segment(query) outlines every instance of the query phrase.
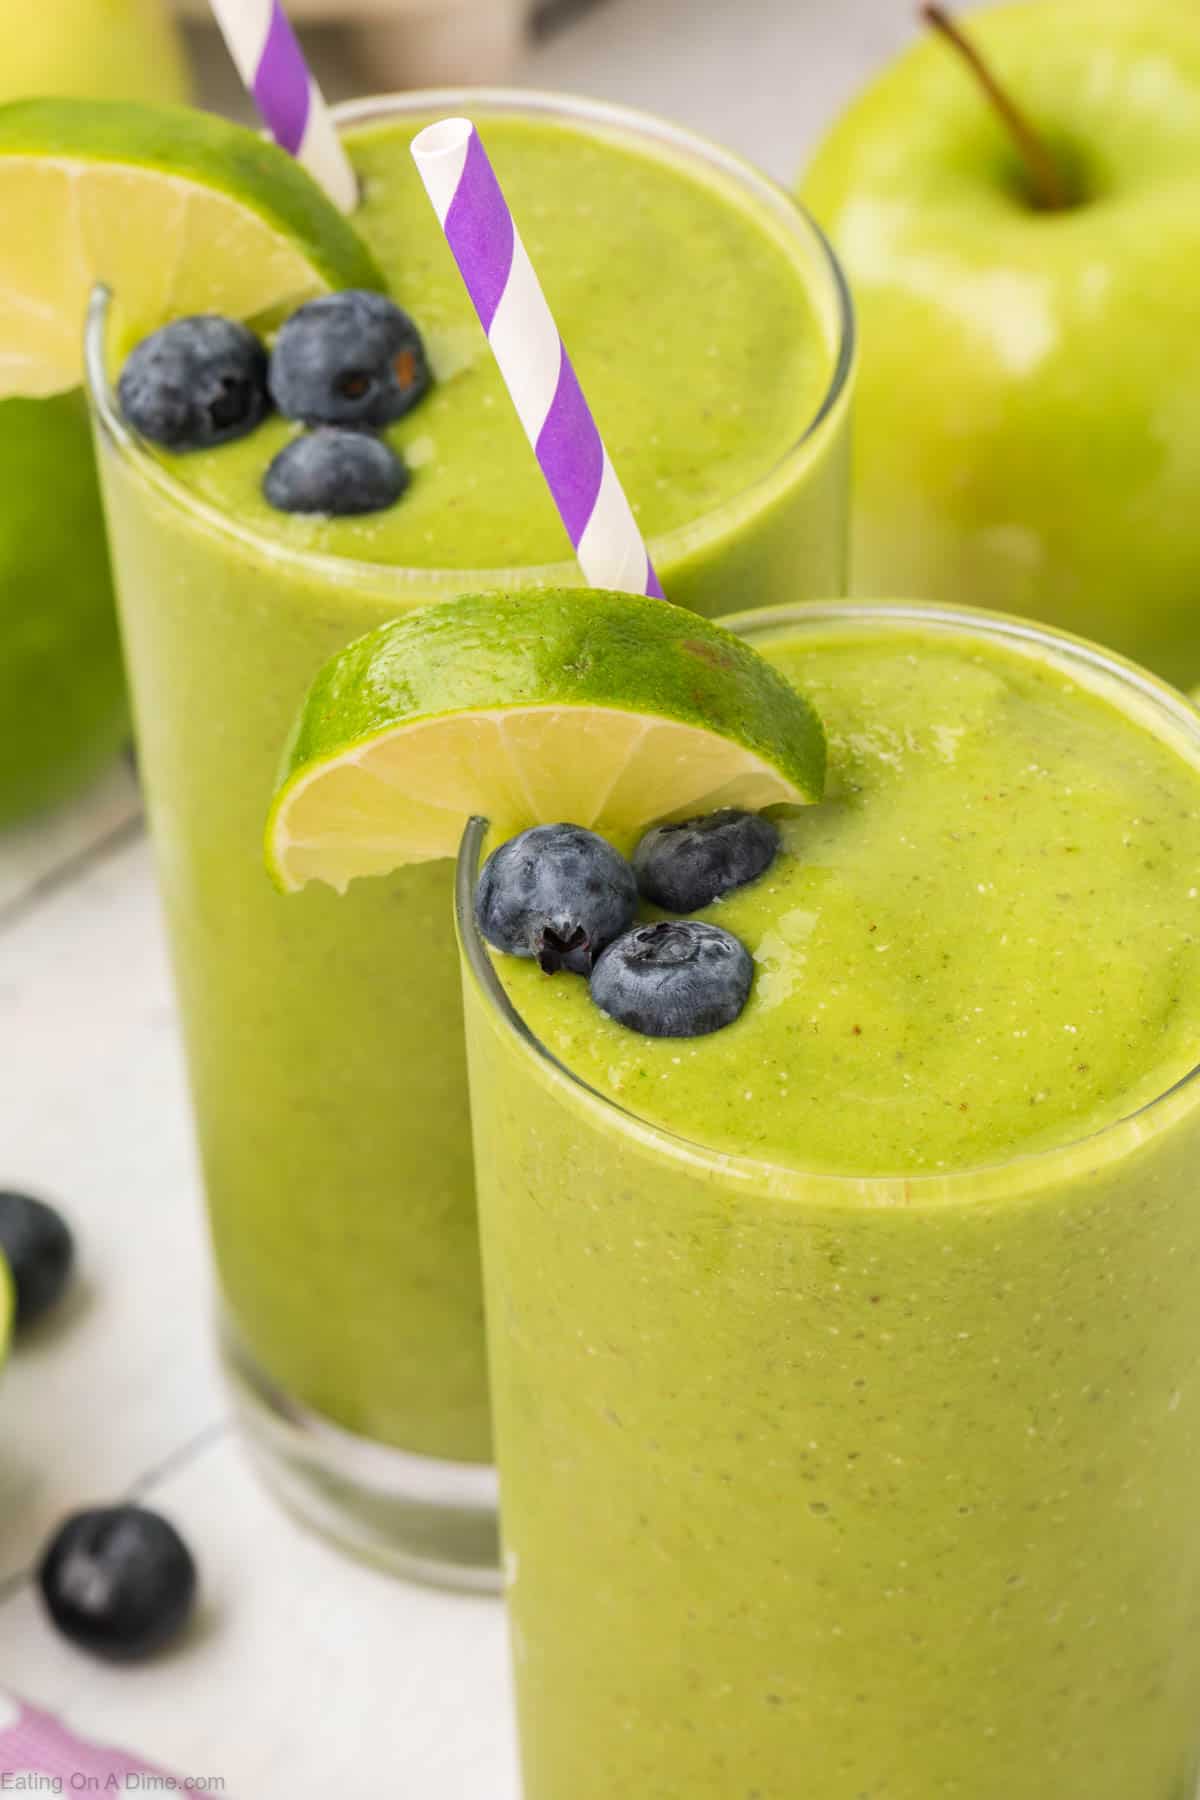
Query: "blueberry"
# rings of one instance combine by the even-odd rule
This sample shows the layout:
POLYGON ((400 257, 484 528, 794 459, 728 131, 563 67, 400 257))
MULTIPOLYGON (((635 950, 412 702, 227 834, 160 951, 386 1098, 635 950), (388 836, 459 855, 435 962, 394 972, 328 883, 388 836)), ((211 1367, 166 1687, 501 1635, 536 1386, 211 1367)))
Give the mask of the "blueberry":
POLYGON ((159 1515, 132 1504, 83 1511, 68 1518, 51 1540, 37 1573, 44 1602, 58 1630, 78 1647, 113 1661, 135 1662, 154 1654, 179 1635, 191 1614, 196 1588, 196 1568, 191 1554, 175 1529, 159 1515))
POLYGON ((407 488, 411 476, 405 464, 387 444, 366 432, 326 426, 296 437, 277 454, 264 475, 263 490, 268 502, 278 510, 293 513, 316 513, 340 516, 377 512, 393 504, 407 488))
POLYGON ((770 866, 777 853, 780 841, 778 827, 763 815, 726 808, 698 818, 657 826, 645 834, 634 852, 633 864, 642 896, 654 904, 676 913, 695 912, 733 889, 754 881, 770 866))
POLYGON ((57 1302, 68 1284, 74 1261, 74 1244, 71 1231, 60 1214, 44 1202, 23 1193, 0 1190, 0 1250, 8 1263, 15 1287, 17 1324, 26 1325, 40 1316, 57 1302))
POLYGON ((243 324, 215 315, 199 315, 175 320, 141 341, 127 359, 117 385, 123 417, 145 438, 175 451, 200 450, 239 438, 251 432, 268 411, 266 350, 257 337, 243 324))
POLYGON ((591 976, 590 989, 594 1002, 615 1021, 645 1035, 656 1037, 693 1037, 713 1032, 735 1021, 747 1002, 753 975, 753 960, 740 940, 720 927, 693 919, 641 924, 611 944, 599 958, 591 976))
POLYGON ((276 405, 285 416, 311 424, 333 424, 378 428, 399 419, 417 403, 429 387, 431 378, 422 340, 412 319, 384 295, 364 290, 349 290, 322 296, 301 307, 281 328, 270 361, 269 388, 276 405))
POLYGON ((496 949, 520 957, 536 959, 546 974, 562 970, 588 975, 600 952, 631 925, 636 909, 636 884, 630 866, 605 839, 577 825, 558 823, 529 828, 498 848, 486 859, 476 893, 476 917, 482 934, 496 949))

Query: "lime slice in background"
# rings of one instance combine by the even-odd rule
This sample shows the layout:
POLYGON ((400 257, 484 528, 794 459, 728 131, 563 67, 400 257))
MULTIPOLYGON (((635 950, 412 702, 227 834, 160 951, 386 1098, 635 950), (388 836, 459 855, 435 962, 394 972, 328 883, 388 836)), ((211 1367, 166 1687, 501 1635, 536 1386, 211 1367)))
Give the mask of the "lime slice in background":
POLYGON ((204 310, 247 319, 292 306, 328 288, 385 286, 382 274, 352 226, 312 180, 285 152, 247 128, 187 108, 123 102, 42 98, 0 108, 0 395, 45 395, 76 386, 81 379, 83 322, 89 291, 100 280, 114 292, 120 336, 128 344, 171 318, 204 310))
POLYGON ((620 843, 651 822, 729 806, 753 808, 817 800, 823 789, 826 742, 813 708, 758 653, 722 628, 659 600, 590 589, 473 595, 425 607, 354 642, 326 665, 311 688, 291 743, 267 832, 267 864, 280 887, 293 891, 315 878, 341 891, 355 878, 454 854, 467 817, 482 813, 504 835, 536 823, 564 820, 598 829, 620 843))

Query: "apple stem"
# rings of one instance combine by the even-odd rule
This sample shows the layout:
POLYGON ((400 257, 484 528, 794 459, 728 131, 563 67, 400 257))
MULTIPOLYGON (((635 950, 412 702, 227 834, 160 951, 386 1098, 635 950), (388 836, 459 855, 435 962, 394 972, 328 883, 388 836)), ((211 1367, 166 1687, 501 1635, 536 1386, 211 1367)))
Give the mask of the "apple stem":
POLYGON ((1035 203, 1040 210, 1055 211, 1066 210, 1069 201, 1060 170, 1042 138, 998 80, 975 45, 947 10, 939 4, 924 4, 919 9, 922 20, 950 43, 970 69, 1010 132, 1027 168, 1035 203))

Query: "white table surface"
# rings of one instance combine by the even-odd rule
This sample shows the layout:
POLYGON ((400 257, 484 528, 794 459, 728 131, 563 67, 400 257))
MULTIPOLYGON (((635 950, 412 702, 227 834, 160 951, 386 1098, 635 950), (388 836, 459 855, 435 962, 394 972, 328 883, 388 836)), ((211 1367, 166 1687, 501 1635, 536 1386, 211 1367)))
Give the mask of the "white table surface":
MULTIPOLYGON (((148 849, 142 834, 136 785, 124 766, 75 806, 0 841, 0 1182, 57 1198, 73 1220, 80 1241, 82 1278, 72 1303, 24 1339, 0 1386, 0 1686, 185 1775, 219 1778, 241 1800, 516 1800, 517 1783, 501 1605, 399 1584, 354 1564, 295 1526, 261 1492, 231 1439, 208 1341, 208 1270, 177 1032, 148 849), (175 1654, 137 1672, 110 1671, 69 1648, 45 1624, 27 1572, 53 1525, 66 1511, 131 1492, 150 1495, 182 1526, 203 1569, 203 1605, 198 1627, 175 1654)), ((649 106, 725 140, 784 180, 864 75, 908 37, 913 9, 906 0, 612 0, 530 51, 520 79, 649 106)), ((204 90, 219 103, 232 93, 212 45, 201 46, 204 90)), ((335 41, 326 85, 344 88, 335 41)))

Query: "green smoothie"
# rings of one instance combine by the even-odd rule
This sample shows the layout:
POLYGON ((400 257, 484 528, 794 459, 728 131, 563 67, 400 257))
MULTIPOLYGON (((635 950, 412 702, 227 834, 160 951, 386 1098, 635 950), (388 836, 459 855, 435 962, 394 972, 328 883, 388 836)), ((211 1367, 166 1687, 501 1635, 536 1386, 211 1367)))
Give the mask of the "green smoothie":
MULTIPOLYGON (((607 1800, 615 1794, 695 1800, 1192 1800, 1200 1765, 1200 1359, 1197 1065, 1200 1061, 1200 729, 1186 702, 1071 642, 982 615, 823 609, 756 625, 751 638, 814 702, 830 733, 828 799, 783 821, 783 852, 765 876, 702 914, 739 934, 757 961, 752 998, 738 1022, 705 1039, 645 1039, 612 1023, 591 1004, 584 982, 483 953, 464 908, 470 1053, 506 1544, 528 1800, 607 1800)), ((469 897, 477 840, 463 859, 469 897)))
MULTIPOLYGON (((486 1460, 490 1447, 460 1014, 447 863, 410 869, 388 880, 282 899, 262 868, 262 831, 286 734, 309 680, 334 649, 375 624, 460 589, 569 578, 568 546, 407 151, 429 112, 420 97, 348 116, 365 199, 356 218, 428 344, 437 379, 432 393, 388 435, 413 472, 401 502, 370 517, 316 520, 274 512, 260 496, 262 472, 294 427, 274 418, 240 443, 184 457, 151 456, 129 442, 101 396, 104 483, 149 800, 171 930, 224 1306, 236 1363, 298 1411, 391 1447, 464 1464, 486 1460)), ((810 594, 843 586, 849 355, 841 289, 822 243, 777 189, 693 139, 611 109, 522 95, 472 106, 672 599, 711 613, 801 587, 810 594)))
MULTIPOLYGON (((815 415, 829 386, 835 350, 797 255, 794 217, 775 222, 735 201, 728 185, 697 181, 695 169, 562 122, 516 116, 488 124, 487 143, 563 334, 644 534, 657 539, 684 531, 771 478, 815 415), (695 292, 696 270, 705 270, 703 300, 695 292)), ((364 127, 350 141, 365 196, 355 219, 389 278, 392 295, 419 322, 436 381, 426 400, 386 433, 416 477, 402 503, 356 519, 281 515, 260 491, 265 466, 300 427, 278 415, 238 443, 168 461, 174 478, 247 527, 295 550, 415 569, 518 570, 565 561, 571 548, 407 148, 428 117, 364 127)), ((699 610, 725 610, 724 573, 709 569, 715 589, 683 596, 699 610)), ((839 554, 831 541, 822 575, 840 585, 839 554)))

